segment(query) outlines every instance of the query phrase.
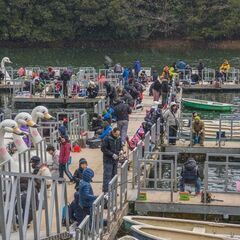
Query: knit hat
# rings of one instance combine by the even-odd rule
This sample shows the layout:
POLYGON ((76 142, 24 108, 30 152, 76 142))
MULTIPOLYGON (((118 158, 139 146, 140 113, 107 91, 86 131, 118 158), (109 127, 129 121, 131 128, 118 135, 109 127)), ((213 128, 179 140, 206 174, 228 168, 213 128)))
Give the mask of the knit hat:
POLYGON ((85 158, 81 158, 79 161, 79 164, 87 164, 87 160, 85 158))
POLYGON ((37 156, 33 156, 32 158, 31 156, 30 163, 39 163, 41 161, 39 157, 37 156))
POLYGON ((197 121, 195 120, 200 121, 200 117, 198 116, 197 115, 194 119, 195 121, 197 121))
POLYGON ((83 180, 87 182, 91 182, 92 178, 94 177, 94 173, 92 169, 88 168, 87 168, 83 171, 83 175, 81 176, 83 176, 83 180))

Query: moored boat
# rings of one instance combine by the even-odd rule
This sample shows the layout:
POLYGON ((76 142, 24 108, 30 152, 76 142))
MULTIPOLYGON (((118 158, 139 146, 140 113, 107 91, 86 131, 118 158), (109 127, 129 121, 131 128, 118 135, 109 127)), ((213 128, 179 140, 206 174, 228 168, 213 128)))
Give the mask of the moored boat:
POLYGON ((223 236, 212 235, 212 234, 201 233, 201 231, 192 232, 183 230, 168 228, 159 227, 147 225, 135 225, 131 227, 132 235, 135 237, 139 240, 176 240, 224 240, 228 240, 232 239, 230 238, 223 236))
POLYGON ((224 103, 209 101, 196 99, 186 98, 182 98, 182 102, 185 107, 189 107, 190 108, 206 110, 221 111, 226 111, 224 112, 231 111, 235 106, 232 104, 224 103))
POLYGON ((119 240, 138 240, 132 236, 125 235, 127 236, 124 236, 118 239, 119 240))
POLYGON ((240 225, 235 224, 231 224, 219 223, 203 221, 199 221, 183 219, 167 218, 159 217, 137 216, 126 216, 122 219, 124 219, 124 225, 126 229, 130 229, 131 226, 136 225, 149 225, 159 227, 178 229, 187 231, 191 231, 193 232, 197 230, 201 231, 202 233, 218 235, 231 236, 238 236, 240 239, 240 225))

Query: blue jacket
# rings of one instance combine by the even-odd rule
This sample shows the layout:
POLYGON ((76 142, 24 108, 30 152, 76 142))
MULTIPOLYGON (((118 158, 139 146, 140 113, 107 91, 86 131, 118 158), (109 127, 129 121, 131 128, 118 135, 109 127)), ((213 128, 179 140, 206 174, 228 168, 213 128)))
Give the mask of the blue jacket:
POLYGON ((112 129, 111 125, 109 125, 105 127, 103 131, 99 136, 100 139, 104 139, 105 137, 109 135, 112 130, 112 129))
POLYGON ((77 221, 79 225, 80 224, 84 217, 82 208, 80 207, 79 202, 79 192, 75 192, 74 197, 74 199, 69 206, 69 216, 70 220, 75 221, 77 221))
POLYGON ((94 196, 92 187, 90 183, 91 182, 93 177, 94 177, 94 173, 92 169, 88 168, 86 168, 83 172, 83 177, 81 181, 80 179, 79 188, 79 203, 82 208, 91 208, 93 203, 97 197, 95 196, 94 196))
POLYGON ((128 80, 129 75, 129 71, 128 68, 124 68, 124 70, 123 75, 122 75, 125 80, 128 80))
POLYGON ((141 69, 141 62, 138 60, 136 60, 134 64, 134 68, 135 72, 139 73, 141 69))
POLYGON ((59 130, 60 135, 65 136, 67 136, 67 129, 66 128, 63 124, 58 127, 58 132, 59 130))

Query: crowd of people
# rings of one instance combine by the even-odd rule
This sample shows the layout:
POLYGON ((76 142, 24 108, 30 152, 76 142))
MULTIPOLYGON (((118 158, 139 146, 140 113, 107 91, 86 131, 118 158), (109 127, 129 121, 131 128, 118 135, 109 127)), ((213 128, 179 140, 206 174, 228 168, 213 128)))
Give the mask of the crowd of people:
MULTIPOLYGON (((145 80, 141 77, 141 63, 137 60, 134 66, 134 75, 118 64, 115 70, 117 72, 124 71, 123 75, 125 80, 124 85, 115 87, 106 81, 102 84, 106 90, 106 99, 110 99, 108 105, 101 115, 97 114, 92 115, 91 129, 95 135, 92 140, 99 140, 103 157, 103 178, 102 191, 107 202, 108 196, 108 185, 112 178, 117 174, 120 158, 127 143, 129 149, 132 150, 136 147, 139 141, 144 139, 145 135, 160 118, 160 141, 164 144, 164 134, 168 134, 169 144, 176 145, 177 133, 179 126, 179 114, 178 103, 173 91, 170 92, 177 72, 173 66, 170 67, 164 66, 163 71, 159 76, 155 69, 152 75, 152 81, 150 89, 150 95, 153 95, 153 105, 146 113, 144 120, 131 139, 127 136, 129 121, 129 116, 136 107, 137 101, 140 105, 143 98, 144 84, 145 80)), ((33 156, 31 159, 32 174, 40 176, 53 176, 61 185, 65 173, 70 183, 75 184, 75 189, 74 198, 69 205, 69 215, 71 223, 75 222, 79 225, 86 215, 91 215, 93 203, 97 197, 93 192, 91 184, 95 172, 88 166, 88 161, 84 158, 80 158, 78 167, 73 174, 68 170, 71 163, 71 145, 69 141, 67 120, 64 118, 58 128, 60 136, 59 141, 60 146, 59 150, 52 145, 48 145, 46 149, 50 157, 49 161, 42 163, 41 159, 37 156, 33 156)), ((199 174, 195 159, 189 159, 184 166, 182 170, 180 184, 180 191, 185 191, 185 184, 190 182, 195 184, 197 195, 200 191, 200 185, 199 174)), ((202 147, 204 143, 204 123, 195 111, 192 115, 192 138, 193 144, 200 144, 202 147)), ((39 192, 42 183, 36 182, 36 191, 39 192)), ((48 181, 47 186, 49 194, 51 191, 51 181, 48 181)), ((25 192, 26 184, 23 178, 22 188, 25 192)), ((31 215, 28 222, 32 221, 31 215)), ((52 72, 50 76, 54 76, 52 72)), ((92 94, 96 94, 93 90, 92 94)))

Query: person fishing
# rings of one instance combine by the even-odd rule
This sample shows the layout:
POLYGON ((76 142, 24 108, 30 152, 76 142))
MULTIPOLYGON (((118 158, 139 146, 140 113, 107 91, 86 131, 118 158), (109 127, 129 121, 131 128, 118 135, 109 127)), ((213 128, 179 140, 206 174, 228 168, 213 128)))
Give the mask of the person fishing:
POLYGON ((195 160, 191 156, 184 164, 181 171, 180 187, 180 191, 183 192, 185 191, 185 184, 194 184, 195 186, 195 193, 196 195, 200 194, 200 187, 201 185, 200 176, 197 164, 195 160))
POLYGON ((225 83, 227 79, 227 74, 230 68, 230 66, 229 62, 225 59, 223 63, 220 68, 220 72, 224 75, 223 76, 225 83))
POLYGON ((199 144, 201 145, 199 146, 204 146, 205 130, 204 126, 204 122, 199 118, 201 117, 197 115, 194 119, 193 123, 192 124, 192 129, 193 145, 200 143, 199 144))
POLYGON ((176 138, 178 129, 179 121, 179 113, 177 104, 174 102, 173 101, 170 105, 169 109, 167 110, 166 111, 163 115, 164 120, 167 125, 168 129, 169 144, 174 145, 176 145, 176 138))

